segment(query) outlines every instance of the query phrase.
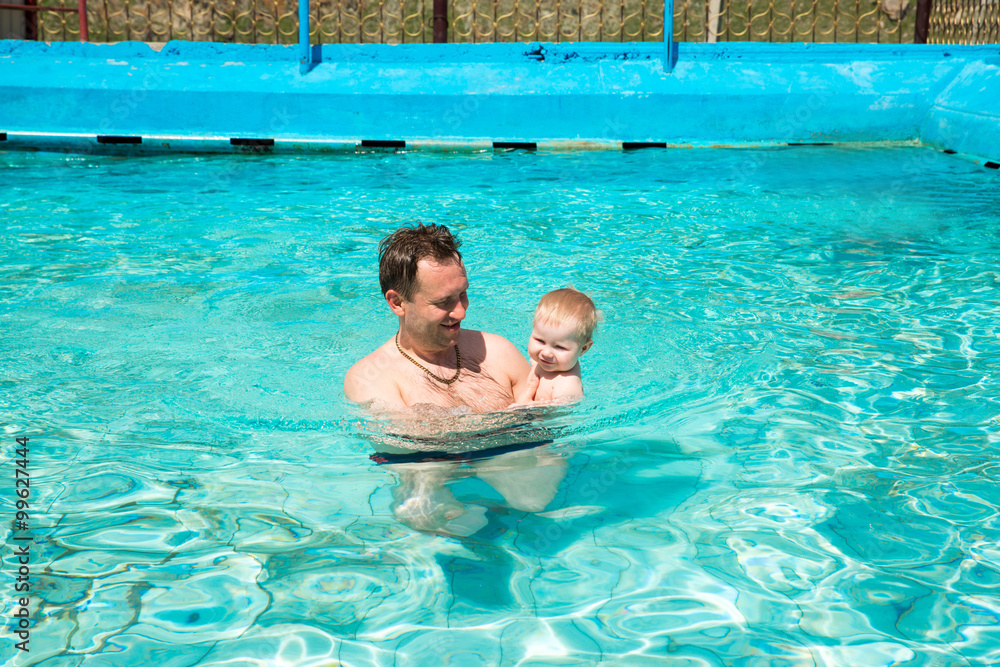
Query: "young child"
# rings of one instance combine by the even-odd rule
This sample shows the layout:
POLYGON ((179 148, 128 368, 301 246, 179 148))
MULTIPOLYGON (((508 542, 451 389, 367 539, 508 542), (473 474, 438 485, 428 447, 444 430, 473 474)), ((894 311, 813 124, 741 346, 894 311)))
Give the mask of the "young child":
POLYGON ((578 359, 592 346, 592 335, 598 321, 599 315, 593 301, 583 293, 573 288, 563 288, 544 295, 536 308, 528 350, 533 363, 526 388, 516 399, 516 403, 525 404, 583 397, 584 393, 578 359))

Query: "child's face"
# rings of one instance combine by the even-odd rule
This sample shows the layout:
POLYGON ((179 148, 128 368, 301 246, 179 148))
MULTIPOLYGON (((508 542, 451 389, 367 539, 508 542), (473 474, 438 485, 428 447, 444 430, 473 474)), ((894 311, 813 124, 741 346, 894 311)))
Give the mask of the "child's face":
POLYGON ((581 345, 578 340, 575 326, 571 323, 557 324, 535 321, 528 348, 529 356, 546 372, 561 372, 568 371, 575 367, 579 357, 591 346, 592 340, 581 345))

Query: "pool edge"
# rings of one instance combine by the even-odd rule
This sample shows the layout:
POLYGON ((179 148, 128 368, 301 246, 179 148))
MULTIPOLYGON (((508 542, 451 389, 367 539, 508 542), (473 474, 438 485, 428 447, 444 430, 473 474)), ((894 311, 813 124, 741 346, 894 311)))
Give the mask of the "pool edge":
POLYGON ((317 47, 317 65, 307 76, 299 75, 292 48, 172 42, 157 50, 142 43, 97 44, 0 42, 0 85, 7 91, 0 103, 0 150, 46 150, 117 154, 168 152, 363 152, 373 150, 482 151, 502 147, 541 150, 618 150, 628 147, 762 147, 794 144, 889 145, 920 143, 984 160, 1000 159, 1000 104, 1000 47, 773 44, 682 44, 675 72, 665 72, 655 44, 549 44, 362 46, 317 47))

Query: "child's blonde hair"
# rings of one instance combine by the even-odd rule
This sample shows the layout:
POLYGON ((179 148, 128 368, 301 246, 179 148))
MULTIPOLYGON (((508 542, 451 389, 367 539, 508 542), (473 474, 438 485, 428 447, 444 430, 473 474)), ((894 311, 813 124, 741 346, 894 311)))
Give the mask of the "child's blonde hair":
POLYGON ((535 310, 534 321, 553 324, 561 324, 569 321, 574 322, 578 341, 582 344, 590 341, 600 316, 593 301, 585 294, 574 288, 570 287, 552 291, 543 296, 535 310))

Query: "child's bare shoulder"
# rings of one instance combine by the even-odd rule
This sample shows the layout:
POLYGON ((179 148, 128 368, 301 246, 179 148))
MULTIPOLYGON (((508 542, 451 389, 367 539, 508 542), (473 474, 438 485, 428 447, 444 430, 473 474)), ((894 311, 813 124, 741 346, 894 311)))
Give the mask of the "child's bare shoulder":
POLYGON ((576 396, 582 396, 584 392, 581 378, 578 370, 574 371, 563 372, 551 379, 551 390, 553 399, 576 396))

